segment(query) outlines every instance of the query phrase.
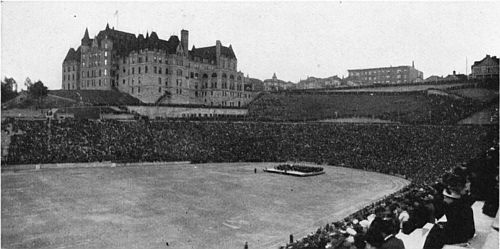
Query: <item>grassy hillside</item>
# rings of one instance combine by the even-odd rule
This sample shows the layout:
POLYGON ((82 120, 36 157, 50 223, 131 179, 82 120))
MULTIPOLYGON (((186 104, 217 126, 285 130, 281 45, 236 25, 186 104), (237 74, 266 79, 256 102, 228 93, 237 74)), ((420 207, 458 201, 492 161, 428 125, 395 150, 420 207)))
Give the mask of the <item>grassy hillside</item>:
POLYGON ((468 88, 464 89, 448 90, 448 92, 467 98, 470 98, 479 101, 483 102, 487 102, 491 101, 496 98, 498 98, 498 91, 489 89, 477 88, 468 88))
POLYGON ((96 105, 132 105, 141 104, 142 102, 136 98, 126 93, 116 91, 90 90, 70 90, 72 91, 64 90, 53 90, 49 92, 49 94, 57 96, 74 100, 78 102, 82 102, 87 104, 96 105))

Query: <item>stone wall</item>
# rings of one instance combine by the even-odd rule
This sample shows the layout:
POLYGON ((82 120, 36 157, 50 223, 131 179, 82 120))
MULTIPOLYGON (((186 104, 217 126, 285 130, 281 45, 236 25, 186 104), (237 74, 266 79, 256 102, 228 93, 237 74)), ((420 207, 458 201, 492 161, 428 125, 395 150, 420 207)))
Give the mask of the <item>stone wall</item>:
POLYGON ((248 109, 230 108, 219 108, 185 107, 163 106, 126 106, 131 111, 137 113, 141 115, 147 116, 152 119, 157 117, 164 118, 171 118, 194 117, 214 117, 222 115, 248 115, 248 109))

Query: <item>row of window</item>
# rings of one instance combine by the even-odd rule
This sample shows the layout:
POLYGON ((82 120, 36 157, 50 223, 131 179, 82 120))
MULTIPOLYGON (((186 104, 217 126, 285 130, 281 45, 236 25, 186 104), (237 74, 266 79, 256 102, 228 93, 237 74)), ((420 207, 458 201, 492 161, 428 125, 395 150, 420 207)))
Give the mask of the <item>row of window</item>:
POLYGON ((372 83, 377 84, 393 84, 408 83, 408 81, 406 80, 396 80, 398 81, 391 80, 393 81, 389 80, 385 80, 387 81, 375 81, 372 83))
POLYGON ((106 51, 103 52, 86 55, 84 53, 82 60, 82 67, 90 67, 101 66, 103 62, 105 64, 103 65, 108 65, 108 57, 109 59, 108 52, 106 51))
MULTIPOLYGON (((400 75, 396 75, 396 77, 391 77, 391 75, 386 75, 385 77, 383 76, 376 76, 370 77, 372 76, 366 77, 362 77, 359 79, 366 80, 380 80, 393 78, 402 79, 400 78, 407 79, 407 75, 402 75, 398 74, 400 75)), ((393 74, 392 76, 394 76, 393 74)))
POLYGON ((83 82, 87 84, 84 84, 81 86, 85 87, 85 85, 88 89, 88 87, 105 86, 107 85, 108 81, 107 79, 99 79, 97 80, 93 79, 91 80, 87 80, 83 82))
MULTIPOLYGON (((167 68, 163 71, 162 67, 159 67, 153 66, 153 73, 156 74, 162 74, 163 72, 167 75, 171 73, 167 68)), ((136 72, 136 67, 134 67, 128 68, 128 70, 124 67, 122 67, 122 71, 123 73, 127 73, 127 75, 134 75, 136 72)), ((149 73, 149 68, 148 66, 144 66, 144 70, 143 71, 141 66, 140 66, 138 67, 137 68, 137 74, 145 74, 149 73)), ((195 79, 199 79, 199 74, 194 72, 190 72, 188 77, 195 79)), ((176 75, 179 76, 183 76, 183 72, 180 68, 176 70, 176 75)), ((223 73, 221 78, 225 79, 227 78, 227 74, 223 73)), ((206 79, 208 78, 208 74, 203 74, 202 78, 206 79)), ((217 77, 217 73, 213 73, 211 77, 215 78, 217 77)), ((234 75, 230 75, 228 79, 234 80, 234 75)), ((236 80, 241 81, 242 80, 241 76, 238 76, 236 80)))
MULTIPOLYGON (((101 66, 102 64, 100 60, 95 60, 90 63, 86 63, 84 60, 82 63, 82 67, 94 67, 101 66)), ((106 59, 104 59, 104 65, 108 65, 108 60, 106 59)))
POLYGON ((63 79, 64 81, 69 80, 75 80, 75 74, 63 74, 63 79))
POLYGON ((71 65, 73 66, 63 66, 63 72, 67 72, 76 71, 75 65, 71 65))
POLYGON ((367 75, 384 74, 396 74, 394 73, 400 74, 401 72, 406 73, 408 72, 408 69, 387 70, 385 70, 379 69, 381 70, 376 70, 357 72, 352 72, 352 75, 350 76, 360 76, 367 75))
MULTIPOLYGON (((233 90, 242 91, 243 89, 243 85, 241 84, 235 84, 234 82, 230 82, 229 86, 229 90, 233 90)), ((208 89, 208 82, 203 82, 200 86, 198 83, 200 82, 195 82, 194 87, 194 89, 208 89)), ((131 85, 135 85, 135 78, 128 78, 127 81, 129 86, 131 85)), ((177 78, 179 79, 176 79, 176 86, 181 87, 182 87, 182 82, 183 82, 181 78, 177 78)), ((217 82, 211 82, 211 88, 214 89, 218 87, 217 82)), ((228 89, 227 86, 227 82, 222 83, 222 89, 228 89)), ((158 84, 161 85, 163 81, 161 77, 158 77, 158 84)), ((167 77, 164 82, 165 86, 168 86, 169 78, 167 77)), ((138 84, 141 84, 141 77, 137 77, 138 84)), ((126 80, 122 78, 122 84, 124 85, 126 84, 126 80)))
MULTIPOLYGON (((231 92, 222 91, 220 96, 223 97, 227 97, 227 96, 243 98, 249 98, 250 96, 251 95, 241 93, 231 92)), ((204 97, 208 96, 208 92, 207 91, 203 91, 201 92, 195 91, 195 97, 204 97)), ((210 91, 210 96, 214 96, 214 91, 210 91)), ((216 93, 215 95, 217 95, 216 93)))
MULTIPOLYGON (((73 84, 68 83, 67 86, 66 90, 75 89, 76 89, 74 82, 73 84)), ((64 87, 66 85, 63 85, 63 89, 64 87)))
MULTIPOLYGON (((124 58, 123 58, 121 63, 126 64, 145 63, 151 62, 160 64, 162 63, 174 65, 184 66, 184 61, 182 58, 174 59, 169 59, 162 57, 158 56, 153 56, 152 62, 149 58, 151 57, 145 56, 130 56, 132 57, 124 58)), ((236 70, 236 63, 231 61, 223 60, 221 64, 222 67, 231 69, 236 70)), ((193 67, 196 68, 200 68, 200 65, 194 62, 193 67)), ((200 62, 200 58, 196 56, 195 61, 196 62, 200 62)), ((203 59, 202 62, 204 63, 208 63, 208 59, 203 59)), ((214 60, 209 63, 214 64, 214 60)), ((189 64, 189 68, 191 66, 190 62, 189 64)))
POLYGON ((182 58, 174 59, 168 59, 166 58, 153 56, 152 60, 150 60, 148 56, 131 56, 129 57, 123 57, 122 60, 122 64, 126 64, 147 63, 150 62, 162 64, 164 61, 164 64, 173 64, 181 66, 185 65, 184 64, 184 62, 182 58))
MULTIPOLYGON (((125 69, 127 68, 123 67, 122 70, 123 73, 127 73, 127 75, 134 74, 136 73, 135 67, 132 67, 127 70, 125 69)), ((137 67, 137 72, 138 74, 142 74, 142 73, 146 74, 150 71, 149 70, 148 66, 144 66, 144 71, 142 71, 142 67, 137 67)), ((162 74, 163 72, 163 71, 162 67, 159 67, 153 66, 153 73, 156 74, 162 74)), ((177 73, 177 76, 182 76, 182 70, 178 69, 176 73, 177 73)), ((164 71, 166 75, 170 74, 170 72, 167 67, 164 71)))
POLYGON ((107 76, 108 74, 108 73, 107 69, 101 70, 100 68, 99 70, 95 70, 83 71, 81 73, 81 78, 85 78, 98 77, 107 76))

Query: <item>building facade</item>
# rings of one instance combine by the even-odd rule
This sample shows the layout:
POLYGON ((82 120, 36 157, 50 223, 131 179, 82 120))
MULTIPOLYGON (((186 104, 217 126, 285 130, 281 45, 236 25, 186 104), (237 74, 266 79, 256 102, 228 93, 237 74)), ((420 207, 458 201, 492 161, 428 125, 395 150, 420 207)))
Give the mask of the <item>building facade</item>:
POLYGON ((495 56, 491 57, 490 55, 486 55, 486 57, 479 61, 473 62, 475 63, 471 66, 472 72, 472 78, 478 79, 495 78, 499 78, 499 60, 500 59, 495 56))
POLYGON ((354 81, 361 82, 363 84, 407 84, 421 82, 423 81, 423 73, 415 68, 414 65, 410 66, 384 67, 382 68, 358 69, 348 70, 348 78, 354 81))
POLYGON ((189 43, 189 34, 187 30, 182 30, 180 39, 175 35, 166 40, 159 39, 158 35, 154 32, 145 36, 141 34, 137 36, 107 27, 91 40, 87 29, 77 50, 70 48, 63 62, 63 69, 62 90, 116 90, 127 93, 146 103, 165 104, 200 104, 208 106, 221 106, 242 107, 252 99, 253 92, 245 90, 245 78, 242 72, 237 70, 237 60, 231 45, 227 47, 222 45, 220 41, 216 41, 215 46, 188 49, 189 43))
POLYGON ((297 89, 318 89, 329 88, 333 88, 337 87, 341 85, 341 79, 337 76, 330 76, 332 77, 324 78, 308 77, 307 79, 299 81, 297 84, 297 89))
POLYGON ((267 79, 263 81, 264 92, 265 91, 279 91, 283 90, 294 89, 295 88, 295 84, 291 82, 286 82, 277 78, 276 73, 274 73, 271 79, 267 79))

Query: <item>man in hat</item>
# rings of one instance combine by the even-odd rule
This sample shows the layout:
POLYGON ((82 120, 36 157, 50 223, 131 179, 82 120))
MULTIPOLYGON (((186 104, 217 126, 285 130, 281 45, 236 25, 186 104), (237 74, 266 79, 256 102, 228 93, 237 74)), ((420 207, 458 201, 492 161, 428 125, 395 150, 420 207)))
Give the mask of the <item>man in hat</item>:
POLYGON ((465 243, 474 236, 475 228, 472 209, 461 197, 460 192, 448 189, 444 189, 443 192, 444 211, 447 219, 447 222, 436 224, 429 233, 425 242, 423 249, 440 249, 446 244, 450 244, 465 243))

